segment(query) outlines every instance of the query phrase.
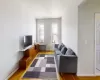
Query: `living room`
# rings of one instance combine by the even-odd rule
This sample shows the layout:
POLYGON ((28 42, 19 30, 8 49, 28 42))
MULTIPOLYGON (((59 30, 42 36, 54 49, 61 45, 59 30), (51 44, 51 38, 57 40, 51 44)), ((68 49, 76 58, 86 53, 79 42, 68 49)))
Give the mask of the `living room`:
POLYGON ((0 80, 8 80, 9 77, 11 77, 11 74, 18 69, 19 63, 19 59, 20 61, 23 56, 24 55, 20 52, 22 48, 22 47, 20 42, 22 37, 23 37, 26 35, 32 35, 32 39, 34 44, 37 40, 36 18, 37 19, 57 18, 61 18, 61 43, 63 43, 67 48, 71 48, 75 53, 78 56, 77 73, 78 76, 94 76, 95 74, 95 68, 94 70, 95 64, 95 52, 94 45, 95 47, 94 41, 94 37, 95 37, 94 33, 95 33, 92 19, 91 24, 89 21, 91 16, 96 12, 99 12, 100 10, 95 8, 100 8, 99 3, 100 3, 99 0, 95 0, 93 3, 93 0, 87 0, 89 1, 81 0, 38 0, 1 0, 0 3, 0 34, 1 37, 0 42, 0 49, 1 47, 0 54, 1 54, 0 61, 1 64, 0 69, 1 67, 0 71, 1 77, 0 75, 0 80), (89 10, 92 14, 93 13, 89 18, 89 10), (92 8, 95 11, 93 12, 92 12, 92 8), (86 11, 87 13, 87 14, 85 13, 86 11), (89 24, 87 24, 88 21, 89 24), (90 35, 92 34, 93 36, 90 35))

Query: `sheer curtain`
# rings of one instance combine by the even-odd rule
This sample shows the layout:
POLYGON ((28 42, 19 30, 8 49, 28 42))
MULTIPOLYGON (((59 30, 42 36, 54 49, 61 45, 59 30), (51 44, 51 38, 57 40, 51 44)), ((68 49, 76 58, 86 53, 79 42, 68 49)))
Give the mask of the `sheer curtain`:
POLYGON ((54 43, 58 43, 58 24, 56 23, 52 23, 52 42, 54 43))
POLYGON ((39 42, 44 42, 44 24, 38 24, 38 34, 39 42))

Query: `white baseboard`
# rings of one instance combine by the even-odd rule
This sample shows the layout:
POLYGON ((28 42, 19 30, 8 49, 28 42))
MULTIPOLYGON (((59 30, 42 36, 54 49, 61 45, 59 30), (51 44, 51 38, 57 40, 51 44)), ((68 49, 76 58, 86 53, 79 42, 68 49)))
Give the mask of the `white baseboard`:
POLYGON ((98 73, 94 74, 97 76, 100 76, 100 74, 98 73))
POLYGON ((77 76, 97 76, 94 74, 77 74, 77 76))
POLYGON ((8 80, 18 69, 17 67, 13 72, 12 71, 10 75, 8 75, 8 77, 4 80, 8 80))

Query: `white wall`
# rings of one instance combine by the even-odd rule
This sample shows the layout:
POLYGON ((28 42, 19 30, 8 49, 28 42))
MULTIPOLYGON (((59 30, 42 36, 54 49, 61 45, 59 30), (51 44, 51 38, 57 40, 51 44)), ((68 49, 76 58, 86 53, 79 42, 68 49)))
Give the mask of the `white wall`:
POLYGON ((77 6, 73 5, 75 6, 70 7, 66 12, 63 18, 62 19, 62 40, 63 42, 66 46, 72 48, 77 54, 77 33, 78 25, 77 21, 79 20, 77 20, 78 14, 78 10, 77 6))
POLYGON ((0 0, 0 49, 1 47, 0 52, 1 56, 0 57, 0 80, 4 80, 8 75, 11 72, 17 67, 17 64, 19 60, 22 56, 19 52, 19 37, 25 35, 29 34, 33 34, 33 39, 37 38, 36 37, 35 17, 36 18, 49 18, 47 17, 51 18, 62 17, 62 40, 65 45, 71 48, 77 53, 77 19, 77 15, 78 5, 82 0, 47 0, 0 0))
POLYGON ((37 18, 53 18, 62 17, 62 41, 66 46, 72 48, 77 54, 77 48, 78 44, 77 42, 78 36, 77 38, 78 32, 77 33, 78 25, 78 5, 84 0, 73 0, 75 1, 71 0, 41 0, 43 1, 37 0, 25 0, 26 2, 27 3, 28 3, 30 7, 32 7, 33 12, 34 10, 34 16, 37 18))
POLYGON ((78 4, 80 4, 79 0, 73 0, 75 1, 71 0, 52 0, 52 15, 55 16, 61 16, 62 18, 62 41, 66 46, 72 48, 77 54, 77 35, 78 21, 78 4))
MULTIPOLYGON (((0 0, 0 56, 1 54, 0 59, 0 80, 4 80, 8 75, 9 74, 17 67, 17 64, 19 60, 22 56, 21 52, 20 54, 19 51, 19 45, 20 37, 25 35, 30 34, 30 35, 34 33, 35 32, 34 30, 35 28, 34 23, 34 19, 32 17, 31 11, 28 9, 26 4, 21 4, 23 3, 19 0, 0 0)), ((35 37, 33 34, 33 38, 35 39, 35 37)))
POLYGON ((84 3, 79 6, 79 12, 78 10, 79 14, 79 25, 78 30, 79 28, 78 33, 78 58, 79 56, 78 61, 78 75, 84 75, 82 76, 87 75, 94 75, 95 71, 95 67, 94 69, 95 65, 95 29, 94 22, 95 24, 94 19, 94 13, 96 12, 100 12, 100 0, 86 0, 88 1, 84 3))

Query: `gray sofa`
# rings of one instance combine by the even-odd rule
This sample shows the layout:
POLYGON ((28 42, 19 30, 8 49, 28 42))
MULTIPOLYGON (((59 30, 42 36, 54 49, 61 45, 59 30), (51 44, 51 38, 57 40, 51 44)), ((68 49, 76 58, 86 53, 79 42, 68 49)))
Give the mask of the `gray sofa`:
POLYGON ((72 73, 76 74, 77 72, 77 56, 73 51, 72 49, 68 48, 62 43, 60 44, 55 44, 55 57, 57 65, 58 72, 61 73, 72 73))

